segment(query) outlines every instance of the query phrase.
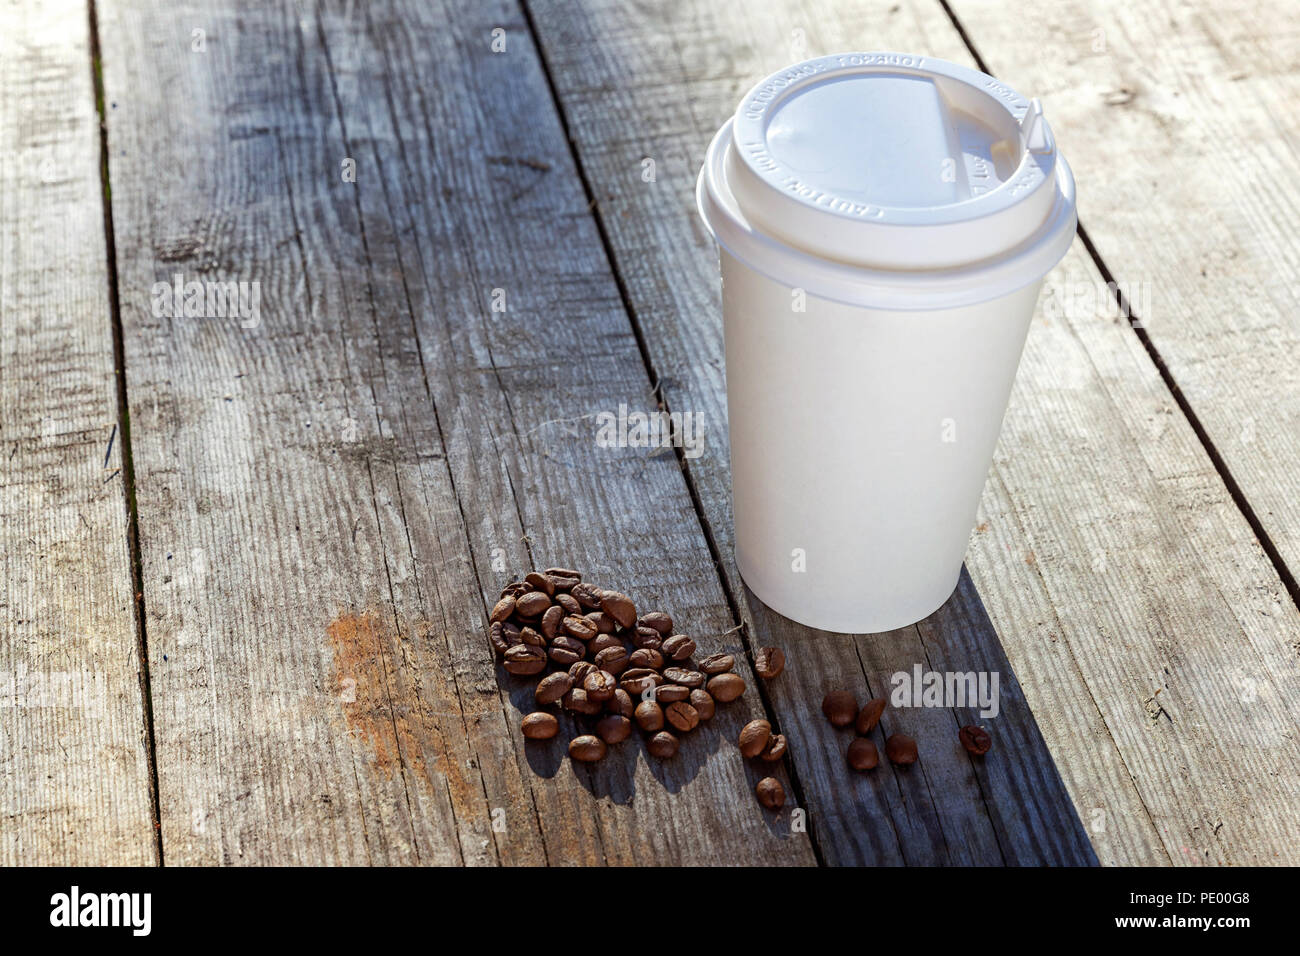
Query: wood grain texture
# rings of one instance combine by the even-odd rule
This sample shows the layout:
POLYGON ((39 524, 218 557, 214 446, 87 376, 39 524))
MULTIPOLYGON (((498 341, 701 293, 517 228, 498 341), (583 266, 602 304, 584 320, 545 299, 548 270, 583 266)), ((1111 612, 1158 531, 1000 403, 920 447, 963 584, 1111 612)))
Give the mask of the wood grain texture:
MULTIPOLYGON (((926 764, 936 819, 860 797, 856 816, 892 820, 910 858, 1044 860, 1120 863, 1289 861, 1297 852, 1283 834, 1292 823, 1296 774, 1296 609, 1132 330, 1106 313, 1107 293, 1093 264, 1077 248, 1052 275, 1031 334, 968 559, 972 580, 936 615, 905 633, 857 638, 856 690, 879 686, 882 676, 922 659, 941 669, 999 669, 1011 687, 994 738, 1027 747, 973 768, 940 755, 926 764), (1037 742, 1041 732, 1064 782, 1037 742), (1063 789, 1087 822, 1086 834, 1063 789)), ((721 335, 712 247, 694 211, 693 184, 707 142, 751 83, 791 60, 845 48, 911 49, 971 64, 959 36, 939 4, 815 4, 758 10, 751 4, 653 6, 598 2, 567 18, 570 6, 532 0, 530 6, 620 271, 669 407, 724 421, 721 335), (645 157, 656 160, 656 182, 639 179, 645 157)), ((770 691, 780 720, 805 737, 813 731, 808 698, 854 671, 841 637, 816 643, 747 597, 732 564, 725 431, 713 430, 708 453, 688 468, 754 645, 816 646, 827 655, 788 685, 770 691)), ((841 813, 834 751, 797 761, 823 850, 831 861, 889 858, 841 813)))
POLYGON ((5 161, 0 164, 0 458, 0 765, 0 865, 145 864, 156 861, 123 481, 100 170, 100 149, 87 16, 84 4, 54 0, 40 5, 0 2, 0 142, 5 143, 5 161))
POLYGON ((594 768, 571 766, 560 744, 525 746, 516 726, 532 687, 495 670, 484 632, 485 612, 502 583, 534 562, 576 564, 648 604, 665 606, 711 650, 732 620, 674 458, 596 446, 590 418, 621 403, 653 410, 655 400, 523 22, 509 4, 178 5, 105 3, 101 16, 119 258, 151 653, 164 844, 173 862, 800 863, 814 860, 807 836, 756 807, 751 774, 728 739, 760 704, 751 694, 687 740, 674 762, 653 762, 632 742, 594 768), (261 282, 260 322, 156 316, 150 289, 177 272, 189 278, 261 282), (506 53, 491 53, 491 29, 507 30, 506 53), (356 183, 341 177, 345 159, 356 161, 356 183), (504 289, 505 312, 491 311, 495 288, 504 289), (203 29, 204 53, 192 50, 193 30, 203 29))

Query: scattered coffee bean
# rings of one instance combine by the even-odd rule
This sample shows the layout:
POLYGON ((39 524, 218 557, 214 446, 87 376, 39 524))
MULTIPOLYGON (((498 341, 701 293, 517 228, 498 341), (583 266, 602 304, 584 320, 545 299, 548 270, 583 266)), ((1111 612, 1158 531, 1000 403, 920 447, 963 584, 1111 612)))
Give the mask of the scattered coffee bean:
POLYGON ((701 722, 710 720, 714 717, 716 710, 714 699, 703 689, 691 690, 688 701, 696 710, 701 722))
POLYGON ((596 724, 596 733, 607 745, 613 745, 622 742, 631 734, 632 726, 631 721, 622 716, 612 714, 602 718, 596 724))
POLYGON ((676 667, 668 667, 662 673, 667 681, 692 689, 703 686, 706 677, 702 672, 676 667))
POLYGON ((631 653, 627 661, 628 666, 637 668, 660 669, 665 665, 663 655, 657 650, 649 648, 639 648, 631 653))
POLYGON ((876 745, 867 738, 860 737, 854 739, 850 744, 847 751, 847 760, 851 768, 858 772, 873 769, 879 764, 879 755, 876 745))
POLYGON ((562 629, 567 635, 584 642, 595 638, 598 632, 596 626, 585 617, 570 615, 562 619, 562 629))
POLYGON ((582 659, 586 651, 585 646, 575 639, 560 635, 552 642, 548 652, 549 657, 557 664, 566 668, 582 659))
POLYGON ((503 596, 495 605, 492 610, 490 616, 490 623, 504 622, 515 612, 516 604, 516 599, 512 596, 503 596))
POLYGON ((707 681, 706 689, 716 702, 729 703, 742 696, 746 688, 745 682, 739 675, 732 673, 723 673, 714 676, 707 681))
POLYGON ((580 616, 583 612, 582 605, 568 593, 557 593, 555 596, 555 601, 564 611, 567 615, 580 616))
POLYGON ((515 611, 522 617, 527 618, 540 617, 551 605, 551 599, 545 593, 534 591, 517 598, 515 611))
POLYGON ((778 780, 771 777, 760 779, 756 786, 756 794, 761 805, 768 810, 775 811, 779 810, 784 806, 785 798, 784 788, 778 780))
POLYGON ((982 756, 990 750, 992 741, 991 736, 983 727, 968 725, 961 728, 959 732, 959 739, 965 749, 973 755, 982 756))
POLYGON ((593 762, 598 761, 606 755, 607 747, 605 741, 595 735, 583 735, 573 739, 569 745, 568 751, 571 758, 581 762, 593 762))
POLYGON ((681 685, 664 683, 656 688, 654 694, 654 699, 664 705, 689 700, 690 689, 681 685))
POLYGON ((606 703, 606 708, 610 713, 630 719, 633 717, 636 705, 632 697, 620 687, 615 690, 613 695, 606 703))
POLYGON ((886 755, 893 764, 903 766, 914 764, 918 756, 917 746, 915 740, 906 734, 896 733, 886 739, 886 755))
POLYGON ((597 649, 595 656, 595 662, 597 666, 606 671, 617 676, 627 669, 629 661, 628 651, 619 643, 618 645, 597 649))
POLYGON ((856 701, 850 692, 839 690, 833 690, 824 697, 822 708, 824 714, 833 726, 844 727, 853 723, 858 712, 856 701))
POLYGON ((650 754, 656 757, 665 759, 673 757, 676 753, 679 745, 678 738, 668 731, 660 731, 652 736, 648 742, 647 747, 650 754))
POLYGON ((731 671, 734 666, 734 657, 730 654, 720 653, 707 656, 698 662, 699 670, 707 675, 714 675, 731 671))
POLYGON ((494 650, 498 657, 503 657, 510 644, 505 640, 503 626, 501 622, 494 622, 490 625, 489 636, 490 642, 494 650))
POLYGON ((694 708, 684 701, 677 701, 668 705, 665 710, 666 721, 677 730, 684 733, 695 729, 699 722, 698 715, 694 708))
POLYGON ((654 701, 645 700, 636 705, 634 719, 641 730, 648 732, 654 732, 662 729, 665 722, 664 714, 660 705, 654 701))
POLYGON ((603 635, 611 635, 615 632, 617 625, 613 618, 602 611, 587 612, 584 617, 588 620, 596 627, 598 634, 603 635))
POLYGON ((572 587, 569 592, 583 607, 589 610, 600 610, 602 590, 589 583, 583 582, 572 587))
POLYGON ((613 697, 614 692, 618 687, 617 678, 612 674, 603 670, 596 670, 584 679, 583 687, 590 699, 601 703, 613 697))
POLYGON ((613 634, 599 634, 587 644, 587 649, 590 654, 595 655, 606 649, 617 648, 624 651, 624 646, 622 640, 617 636, 613 634))
POLYGON ((682 661, 688 659, 696 650, 696 643, 687 635, 674 635, 663 641, 662 650, 666 657, 676 661, 682 661))
POLYGON ((517 597, 532 590, 531 586, 523 582, 512 582, 502 589, 498 598, 503 599, 507 597, 517 597))
POLYGON ((587 715, 593 715, 600 712, 603 708, 603 702, 592 700, 583 687, 574 687, 563 697, 561 703, 566 709, 576 713, 587 715))
POLYGON ((504 666, 508 673, 520 676, 526 676, 536 674, 542 671, 546 665, 546 654, 540 648, 524 644, 517 644, 507 649, 504 656, 504 666))
POLYGON ((783 734, 772 734, 763 750, 759 755, 760 759, 769 762, 774 762, 783 758, 787 748, 787 740, 783 734))
POLYGON ((626 595, 619 592, 606 590, 602 593, 600 605, 602 611, 624 628, 631 628, 635 626, 637 618, 635 607, 631 599, 626 595))
POLYGON ((546 568, 543 573, 550 576, 568 578, 572 579, 576 582, 580 582, 582 577, 580 572, 572 569, 557 567, 546 568))
POLYGON ((553 580, 549 575, 533 571, 526 575, 524 579, 525 583, 530 584, 535 591, 543 593, 549 598, 554 595, 556 588, 553 580))
POLYGON ((659 650, 663 642, 663 637, 657 630, 647 627, 637 627, 634 633, 634 645, 639 649, 648 649, 659 650))
POLYGON ((785 654, 780 648, 772 647, 763 647, 755 655, 755 671, 758 676, 766 680, 774 678, 783 672, 785 664, 785 654))
POLYGON ((622 672, 620 686, 634 697, 640 697, 647 690, 663 683, 662 675, 658 672, 647 668, 630 668, 622 672))
POLYGON ((525 716, 520 724, 524 738, 536 740, 544 740, 553 738, 558 732, 558 721, 553 715, 543 712, 534 712, 525 716))
POLYGON ((855 731, 862 736, 866 736, 876 727, 888 703, 885 698, 876 698, 867 702, 857 715, 855 723, 855 731))
POLYGON ((672 618, 666 613, 659 611, 653 611, 642 616, 636 624, 656 630, 663 637, 671 636, 673 623, 672 618))
POLYGON ((598 669, 596 665, 591 662, 583 660, 575 662, 569 667, 568 672, 576 684, 581 684, 586 678, 591 673, 598 669))
POLYGON ((535 690, 535 699, 539 705, 548 705, 559 701, 572 688, 574 680, 567 672, 559 671, 548 675, 539 682, 535 690))
POLYGON ((540 624, 541 632, 548 641, 554 639, 559 633, 562 620, 565 615, 564 609, 558 605, 552 605, 543 614, 540 624))
POLYGON ((535 647, 546 648, 547 642, 542 634, 530 627, 524 627, 520 629, 519 638, 521 642, 535 647))
POLYGON ((741 729, 738 742, 741 755, 747 758, 757 757, 766 746, 771 734, 771 725, 767 720, 757 719, 749 722, 741 729))

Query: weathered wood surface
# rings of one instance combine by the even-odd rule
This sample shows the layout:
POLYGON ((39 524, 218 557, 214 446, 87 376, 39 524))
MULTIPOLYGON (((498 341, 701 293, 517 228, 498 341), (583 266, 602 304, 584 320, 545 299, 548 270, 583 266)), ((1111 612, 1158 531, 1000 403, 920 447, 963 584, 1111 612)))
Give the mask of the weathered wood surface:
POLYGON ((83 4, 53 0, 43 4, 0 3, 0 135, 6 149, 0 172, 0 512, 0 865, 149 863, 156 860, 137 636, 133 613, 126 499, 124 489, 100 170, 100 147, 86 10, 83 4))
POLYGON ((169 862, 811 863, 809 838, 756 807, 752 775, 728 740, 760 703, 752 694, 686 741, 675 762, 648 762, 640 743, 628 743, 596 768, 573 767, 558 742, 525 747, 516 724, 532 686, 495 672, 484 634, 485 610, 508 575, 531 563, 571 562, 674 614, 710 648, 731 620, 686 488, 673 458, 596 447, 588 418, 622 403, 652 409, 654 398, 526 30, 513 5, 207 5, 185 11, 162 3, 103 3, 101 17, 120 281, 137 478, 165 853, 169 862), (156 317, 150 287, 177 272, 189 278, 261 281, 261 321, 156 317), (488 48, 494 26, 508 30, 507 53, 488 48), (492 313, 493 288, 505 289, 506 312, 492 313), (203 29, 205 52, 191 52, 192 30, 203 29), (356 183, 342 179, 344 160, 356 160, 356 183))
MULTIPOLYGON (((1300 629, 1296 608, 1136 336, 1106 311, 1108 295, 1095 266, 1077 247, 1052 276, 1027 349, 968 562, 993 626, 983 620, 972 588, 963 588, 941 613, 903 634, 856 639, 866 684, 923 656, 945 670, 999 666, 998 636, 1017 676, 1099 858, 1104 863, 1295 861, 1298 850, 1290 838, 1298 773, 1294 729, 1300 709, 1293 644, 1300 629), (1090 291, 1083 303, 1059 307, 1080 282, 1090 291)), ((717 297, 710 244, 692 208, 694 179, 707 141, 751 82, 792 59, 860 46, 917 49, 968 64, 973 60, 940 4, 805 4, 762 12, 751 4, 633 5, 598 2, 577 14, 567 5, 533 1, 530 8, 623 282, 669 407, 721 423, 725 413, 717 297), (656 160, 656 182, 640 180, 645 157, 656 160)), ((1002 855, 1011 860, 1086 859, 1083 834, 1054 777, 1035 759, 1038 730, 1012 694, 996 735, 1024 736, 1034 757, 989 762, 975 771, 1002 855)), ((716 427, 706 456, 689 464, 689 473, 754 645, 774 639, 793 647, 800 637, 746 596, 732 563, 725 431, 716 427)), ((880 851, 835 810, 836 754, 808 754, 796 766, 812 803, 812 818, 828 859, 867 859, 880 851)), ((810 699, 832 678, 821 672, 803 674, 798 693, 772 692, 782 723, 799 729, 820 720, 810 699)), ((909 828, 911 851, 928 859, 958 858, 946 833, 892 809, 887 816, 909 828)), ((977 811, 958 805, 940 816, 970 826, 961 854, 991 851, 977 811)), ((828 671, 841 673, 853 663, 837 638, 820 638, 828 671)), ((932 762, 947 800, 963 800, 960 770, 932 762)), ((1054 84, 1031 88, 1053 106, 1054 84)))

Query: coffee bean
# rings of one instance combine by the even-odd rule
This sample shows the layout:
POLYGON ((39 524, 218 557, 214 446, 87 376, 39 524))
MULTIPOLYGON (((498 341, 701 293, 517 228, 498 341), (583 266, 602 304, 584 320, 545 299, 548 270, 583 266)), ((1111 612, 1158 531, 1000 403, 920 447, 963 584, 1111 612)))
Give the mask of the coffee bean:
POLYGON ((631 734, 632 724, 626 717, 611 714, 598 721, 595 727, 597 735, 607 744, 612 745, 622 742, 631 734))
POLYGON ((593 611, 582 615, 595 626, 599 634, 606 635, 613 634, 616 628, 616 623, 614 619, 603 611, 593 611))
POLYGON ((602 593, 600 606, 603 611, 616 621, 622 628, 631 628, 635 626, 637 618, 634 604, 628 596, 619 592, 607 590, 602 593))
POLYGON ((771 734, 771 725, 767 720, 757 719, 749 722, 741 729, 738 742, 741 754, 748 759, 758 756, 766 746, 771 734))
POLYGON ((755 656, 755 671, 758 676, 766 680, 774 678, 783 672, 785 664, 785 654, 780 648, 772 647, 765 647, 759 649, 755 656))
POLYGON ((507 597, 517 597, 532 590, 531 586, 524 582, 516 581, 508 584, 500 593, 499 598, 503 599, 507 597))
POLYGON ((630 668, 621 675, 620 686, 634 697, 638 697, 652 687, 656 687, 663 683, 663 678, 658 672, 643 668, 630 668))
POLYGON ((490 627, 489 636, 490 642, 494 650, 498 657, 504 656, 507 649, 511 646, 506 640, 504 636, 503 626, 501 622, 493 622, 490 627))
POLYGON ((558 605, 552 605, 543 614, 540 624, 541 633, 550 641, 556 637, 560 630, 562 620, 565 615, 564 609, 558 605))
POLYGON ((761 805, 768 810, 775 811, 779 810, 784 806, 785 798, 784 788, 779 781, 771 777, 760 779, 756 786, 756 794, 761 805))
POLYGON ((555 592, 555 588, 553 580, 545 574, 534 571, 525 576, 524 580, 527 584, 531 585, 534 590, 545 594, 549 597, 553 596, 555 592))
POLYGON ((613 714, 631 719, 634 715, 636 705, 632 697, 620 687, 615 690, 613 695, 606 703, 606 710, 613 714))
POLYGON ((594 656, 604 650, 611 648, 625 649, 622 641, 617 635, 611 634, 597 634, 599 635, 587 644, 588 652, 594 656))
POLYGON ((858 737, 851 742, 847 751, 847 760, 851 768, 857 771, 863 771, 875 768, 879 762, 879 755, 876 745, 869 739, 862 737, 858 737))
POLYGON ((787 749, 787 741, 784 735, 780 734, 772 734, 762 752, 758 755, 763 761, 772 762, 778 761, 782 759, 787 749))
POLYGON ((876 698, 869 701, 858 714, 855 723, 855 731, 862 736, 866 736, 876 727, 887 704, 886 698, 876 698))
POLYGON ((573 712, 586 715, 593 715, 601 711, 603 706, 601 702, 592 700, 583 687, 574 687, 563 696, 561 703, 564 708, 573 712))
POLYGON ((539 705, 545 705, 552 704, 558 701, 570 690, 574 683, 572 678, 568 673, 560 671, 552 673, 543 678, 535 688, 535 699, 539 705))
POLYGON ((965 749, 973 755, 982 756, 990 750, 992 741, 989 733, 981 727, 968 725, 961 728, 959 732, 959 739, 965 749))
POLYGON ((664 661, 663 655, 657 650, 649 648, 639 648, 632 652, 627 661, 628 666, 640 668, 659 669, 663 667, 664 661))
POLYGON ((557 577, 570 578, 580 582, 582 576, 580 572, 575 570, 559 567, 552 567, 544 570, 544 574, 557 577))
POLYGON ((662 650, 665 656, 673 660, 680 661, 690 658, 696 649, 696 643, 687 635, 674 635, 663 641, 662 650))
POLYGON ((516 598, 512 596, 503 596, 494 606, 490 615, 490 623, 504 622, 515 612, 516 606, 516 598))
POLYGON ((637 627, 634 633, 633 640, 635 646, 639 649, 650 649, 659 650, 663 642, 663 637, 657 630, 647 627, 637 627))
POLYGON ((578 578, 546 573, 546 576, 552 584, 553 590, 553 597, 558 600, 558 597, 562 594, 566 594, 574 586, 581 582, 578 578))
POLYGON ((660 731, 652 736, 646 745, 650 754, 658 758, 667 759, 672 757, 676 754, 679 745, 678 738, 668 731, 660 731))
POLYGON ((508 648, 504 656, 504 666, 507 672, 520 676, 534 675, 540 672, 546 667, 546 653, 540 648, 525 644, 518 644, 508 648))
MULTIPOLYGON (((620 644, 597 649, 594 659, 598 667, 615 675, 620 675, 629 665, 629 656, 627 650, 620 644)), ((594 648, 595 641, 588 649, 594 648)))
POLYGON ((822 705, 822 709, 824 714, 834 727, 844 727, 853 723, 858 712, 858 708, 854 697, 850 692, 839 690, 833 690, 825 695, 822 705))
POLYGON ((567 635, 584 642, 596 637, 598 632, 595 625, 584 617, 570 615, 563 618, 562 623, 562 629, 567 635))
POLYGON ((520 643, 520 638, 521 628, 516 624, 510 621, 506 621, 501 624, 503 635, 509 645, 520 643))
POLYGON ((742 696, 746 688, 745 682, 739 675, 732 673, 723 673, 714 676, 707 681, 706 688, 707 692, 719 703, 729 703, 742 696))
POLYGON ((616 677, 605 670, 597 670, 584 678, 583 687, 589 699, 603 703, 612 697, 618 686, 616 677))
POLYGON ((558 732, 558 721, 553 715, 543 712, 534 712, 525 716, 521 723, 521 729, 524 737, 533 740, 544 740, 553 738, 558 732))
POLYGON ((602 589, 588 583, 583 582, 573 586, 569 593, 585 608, 589 610, 601 610, 602 589))
POLYGON ((574 760, 582 762, 595 762, 603 758, 607 752, 607 745, 601 738, 591 735, 583 735, 575 738, 570 742, 568 750, 570 757, 574 760))
POLYGON ((918 756, 917 746, 915 740, 906 734, 896 733, 886 739, 886 755, 891 762, 897 765, 904 766, 914 764, 918 756))
POLYGON ((719 653, 708 656, 699 661, 697 665, 700 671, 708 675, 714 675, 731 671, 734 666, 734 657, 730 654, 719 653))
POLYGON ((663 711, 658 703, 649 700, 638 703, 634 712, 634 718, 637 724, 643 731, 654 732, 662 729, 665 721, 663 711))
POLYGON ((692 689, 703 686, 706 677, 702 672, 676 667, 668 667, 663 671, 663 675, 667 681, 692 689))
POLYGON ((516 601, 516 612, 520 617, 527 618, 540 617, 551 605, 551 598, 543 592, 534 591, 519 597, 516 601))
POLYGON ((686 701, 689 697, 690 689, 680 685, 664 683, 656 688, 654 694, 654 699, 658 702, 665 705, 676 702, 686 701))
POLYGON ((547 642, 542 634, 530 627, 524 627, 520 629, 519 639, 522 643, 537 647, 546 648, 547 642))
POLYGON ((661 635, 665 637, 671 635, 673 624, 672 618, 666 613, 659 611, 653 611, 644 615, 637 621, 638 625, 654 629, 661 635))
POLYGON ((552 660, 562 667, 567 667, 580 660, 585 656, 586 648, 581 642, 569 637, 560 634, 551 644, 548 654, 552 660))
POLYGON ((580 616, 583 611, 582 605, 568 593, 557 593, 554 598, 556 604, 562 608, 567 615, 580 616))
POLYGON ((573 679, 575 683, 580 685, 588 675, 598 669, 594 664, 588 661, 577 661, 570 665, 568 672, 573 679))
POLYGON ((689 702, 696 710, 702 722, 710 720, 714 717, 716 711, 714 699, 703 689, 691 690, 689 697, 689 702))
POLYGON ((665 711, 665 716, 668 722, 677 730, 684 733, 693 730, 699 723, 698 714, 693 707, 683 701, 677 701, 668 705, 665 711))

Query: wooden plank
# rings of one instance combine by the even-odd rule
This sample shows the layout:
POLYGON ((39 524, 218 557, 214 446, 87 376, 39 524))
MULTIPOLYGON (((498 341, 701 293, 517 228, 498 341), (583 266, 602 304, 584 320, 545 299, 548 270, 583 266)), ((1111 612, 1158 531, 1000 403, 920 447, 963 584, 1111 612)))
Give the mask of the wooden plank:
POLYGON ((668 764, 648 763, 633 744, 595 768, 572 768, 557 745, 524 747, 516 722, 532 688, 495 672, 484 634, 485 610, 508 574, 531 563, 575 563, 642 600, 666 605, 708 645, 731 622, 677 466, 561 429, 621 402, 652 407, 653 397, 525 29, 513 7, 414 4, 176 8, 159 2, 101 9, 108 95, 119 102, 109 126, 131 409, 141 435, 136 450, 164 838, 169 862, 811 862, 809 839, 757 809, 748 772, 728 741, 757 700, 733 706, 668 764), (151 285, 179 271, 192 278, 261 281, 260 323, 154 316, 151 285), (508 54, 492 55, 490 29, 507 29, 508 54), (507 289, 507 312, 490 312, 494 287, 507 289), (190 52, 193 29, 203 29, 206 53, 190 52), (355 159, 356 183, 339 175, 355 159), (548 321, 560 302, 566 321, 548 321))
MULTIPOLYGON (((1282 838, 1296 781, 1293 755, 1296 661, 1282 652, 1300 627, 1295 609, 1144 350, 1128 329, 1105 314, 1106 291, 1090 262, 1077 249, 1049 279, 1048 299, 1032 331, 969 557, 972 583, 912 634, 858 638, 861 688, 922 658, 943 669, 999 669, 1010 690, 994 733, 1011 753, 977 767, 932 760, 938 828, 893 805, 887 810, 913 860, 952 859, 952 843, 941 824, 975 818, 963 802, 984 801, 1001 855, 1009 861, 1100 861, 1107 863, 1294 860, 1296 848, 1282 838), (1082 282, 1087 304, 1051 309, 1082 282), (1041 731, 1061 777, 1038 742, 1041 731)), ((711 246, 694 213, 693 186, 705 145, 750 83, 793 59, 860 46, 862 24, 870 24, 872 48, 914 49, 970 64, 959 36, 939 4, 821 4, 757 11, 753 4, 650 7, 599 2, 568 18, 554 2, 530 3, 584 168, 600 200, 600 214, 669 408, 724 420, 721 335, 711 246), (639 178, 646 156, 657 163, 655 183, 639 178)), ((727 575, 751 631, 749 643, 800 643, 800 636, 747 598, 732 565, 725 432, 715 427, 707 455, 687 464, 727 575)), ((842 796, 842 774, 834 752, 806 754, 798 768, 827 860, 864 861, 879 851, 839 813, 840 801, 865 799, 842 796)), ((845 651, 836 648, 822 671, 804 674, 796 691, 774 685, 773 700, 781 720, 809 740, 819 719, 808 703, 830 679, 853 671, 845 651)))
POLYGON ((0 865, 156 863, 138 643, 134 617, 121 444, 117 430, 117 403, 96 110, 88 22, 84 4, 54 0, 39 5, 0 3, 0 140, 6 144, 6 161, 0 164, 0 456, 0 551, 4 564, 0 592, 0 865))

